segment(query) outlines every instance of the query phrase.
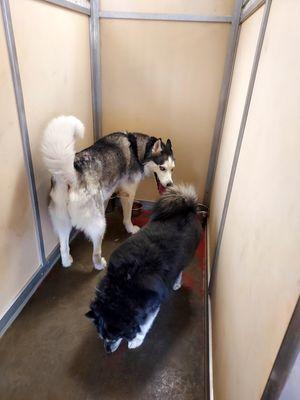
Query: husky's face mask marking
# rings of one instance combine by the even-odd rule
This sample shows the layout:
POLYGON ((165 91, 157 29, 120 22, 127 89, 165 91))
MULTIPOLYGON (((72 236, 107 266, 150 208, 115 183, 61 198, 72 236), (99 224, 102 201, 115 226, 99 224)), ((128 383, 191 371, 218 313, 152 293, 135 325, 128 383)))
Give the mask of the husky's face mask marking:
POLYGON ((164 193, 165 188, 173 185, 172 174, 173 170, 175 167, 175 163, 172 157, 170 155, 167 160, 162 164, 155 165, 155 171, 154 171, 157 184, 160 194, 164 193))
POLYGON ((165 145, 159 138, 154 144, 152 148, 151 156, 151 160, 146 164, 147 170, 154 173, 156 180, 159 193, 162 194, 166 187, 173 185, 172 173, 175 167, 175 162, 173 154, 171 141, 168 139, 165 145))

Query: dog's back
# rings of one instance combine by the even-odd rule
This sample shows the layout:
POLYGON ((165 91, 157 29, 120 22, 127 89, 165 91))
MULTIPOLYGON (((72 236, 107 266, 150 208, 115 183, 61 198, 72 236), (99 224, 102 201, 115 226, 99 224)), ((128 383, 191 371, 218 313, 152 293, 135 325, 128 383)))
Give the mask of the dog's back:
POLYGON ((131 179, 138 176, 142 177, 143 172, 143 166, 141 159, 144 155, 148 143, 152 143, 156 139, 144 134, 138 133, 116 132, 103 137, 91 146, 75 154, 75 142, 78 137, 83 137, 84 133, 84 127, 80 120, 72 116, 60 116, 50 121, 44 133, 42 144, 42 151, 45 164, 52 175, 54 183, 64 184, 65 188, 85 187, 99 185, 99 189, 103 189, 105 193, 111 193, 122 180, 131 179))
MULTIPOLYGON (((137 153, 133 143, 131 141, 133 135, 121 132, 116 132, 99 139, 96 143, 76 154, 75 159, 74 166, 78 173, 83 174, 93 172, 93 174, 97 176, 97 180, 101 182, 101 186, 106 189, 113 188, 118 182, 126 177, 131 178, 129 177, 144 173, 143 172, 142 166, 137 156, 137 153)), ((147 136, 145 134, 145 141, 147 140, 147 136)))
POLYGON ((85 315, 93 320, 103 340, 107 352, 112 352, 116 350, 123 339, 127 339, 129 348, 135 348, 141 345, 160 309, 160 305, 166 298, 172 289, 177 290, 181 284, 181 273, 193 256, 200 238, 201 224, 196 214, 197 208, 197 197, 193 188, 186 186, 176 186, 168 189, 155 206, 149 223, 136 234, 128 239, 118 248, 114 251, 110 259, 107 275, 103 278, 96 290, 96 296, 90 307, 90 311, 85 315))
POLYGON ((127 239, 111 256, 108 271, 108 276, 117 277, 122 282, 129 280, 130 285, 138 285, 161 293, 163 298, 172 287, 176 278, 193 257, 199 241, 201 232, 201 223, 197 216, 197 197, 192 186, 174 186, 169 188, 155 205, 149 223, 135 235, 127 239))

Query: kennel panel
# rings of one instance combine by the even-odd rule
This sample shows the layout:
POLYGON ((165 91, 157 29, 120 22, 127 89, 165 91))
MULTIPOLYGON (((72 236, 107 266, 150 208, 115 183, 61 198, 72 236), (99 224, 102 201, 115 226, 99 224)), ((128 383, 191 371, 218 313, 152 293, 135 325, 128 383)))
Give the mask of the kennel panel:
MULTIPOLYGON (((101 51, 102 100, 103 104, 102 125, 104 134, 117 130, 140 131, 165 139, 171 137, 176 159, 175 180, 195 183, 201 197, 203 196, 211 143, 217 110, 230 29, 229 24, 111 20, 102 20, 100 25, 101 51)), ((142 183, 137 194, 138 199, 153 200, 158 196, 153 176, 150 181, 142 183)))
POLYGON ((137 12, 160 13, 179 13, 188 14, 211 15, 231 15, 233 11, 234 0, 193 0, 189 1, 183 0, 168 0, 160 1, 138 0, 101 0, 100 5, 102 11, 114 11, 137 12))
POLYGON ((86 127, 86 132, 83 140, 78 140, 77 149, 81 149, 93 143, 92 121, 89 34, 89 18, 85 15, 81 14, 44 2, 32 0, 10 0, 11 10, 22 83, 28 128, 37 188, 46 255, 47 257, 58 243, 53 231, 48 212, 48 195, 50 187, 50 177, 43 164, 41 154, 40 147, 43 130, 51 118, 60 115, 74 115, 83 121, 86 127))
POLYGON ((215 399, 230 400, 245 400, 260 399, 298 298, 300 289, 300 273, 299 264, 300 210, 299 206, 300 188, 299 181, 300 159, 299 155, 300 141, 300 121, 299 117, 300 89, 299 79, 300 55, 297 50, 300 37, 299 29, 300 3, 290 0, 285 1, 273 0, 258 69, 230 202, 222 242, 212 299, 215 399))
POLYGON ((233 75, 228 103, 220 147, 210 205, 210 219, 209 221, 210 227, 209 231, 210 235, 209 241, 210 249, 210 254, 213 256, 215 250, 217 238, 221 220, 228 182, 236 144, 242 117, 254 56, 264 8, 263 6, 242 24, 240 34, 238 47, 235 61, 233 75))
POLYGON ((0 142, 1 176, 0 249, 1 254, 0 263, 0 319, 4 315, 25 285, 38 268, 40 264, 36 239, 34 221, 23 155, 21 137, 11 74, 3 26, 1 18, 0 25, 0 52, 1 56, 0 69, 0 108, 1 112, 0 125, 0 142))

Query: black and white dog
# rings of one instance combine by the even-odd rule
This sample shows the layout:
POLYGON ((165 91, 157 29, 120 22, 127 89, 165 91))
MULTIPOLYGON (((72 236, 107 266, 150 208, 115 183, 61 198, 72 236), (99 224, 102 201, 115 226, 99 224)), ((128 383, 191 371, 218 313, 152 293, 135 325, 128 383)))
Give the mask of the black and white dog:
POLYGON ((136 234, 128 239, 113 252, 109 261, 107 273, 97 287, 95 300, 91 303, 90 311, 85 315, 94 321, 100 336, 104 341, 106 352, 112 352, 116 350, 123 339, 128 340, 128 348, 135 348, 141 345, 159 311, 161 303, 167 298, 171 291, 180 288, 182 271, 193 257, 200 238, 201 224, 196 214, 197 204, 197 197, 192 186, 173 186, 168 188, 155 205, 149 223, 136 234))
POLYGON ((82 230, 93 241, 93 260, 95 268, 100 270, 105 267, 106 261, 101 255, 101 246, 106 227, 105 210, 108 200, 114 192, 119 191, 123 212, 124 223, 126 230, 130 233, 136 233, 140 228, 133 225, 131 219, 132 206, 138 184, 146 176, 154 173, 156 178, 159 191, 172 184, 172 172, 175 165, 171 143, 169 139, 165 144, 159 139, 138 133, 116 132, 102 138, 90 147, 75 154, 74 145, 75 137, 84 137, 84 126, 78 119, 72 116, 62 116, 52 120, 47 127, 43 135, 42 150, 45 164, 52 175, 52 184, 49 209, 54 228, 59 237, 62 265, 68 268, 73 262, 69 249, 69 237, 72 227, 82 230))

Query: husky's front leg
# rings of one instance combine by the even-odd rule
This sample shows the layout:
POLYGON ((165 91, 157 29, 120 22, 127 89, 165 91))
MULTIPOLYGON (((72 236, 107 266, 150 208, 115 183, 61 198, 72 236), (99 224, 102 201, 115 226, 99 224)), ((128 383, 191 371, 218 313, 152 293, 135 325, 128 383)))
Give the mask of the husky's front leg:
POLYGON ((137 226, 132 224, 131 218, 132 212, 132 208, 138 183, 139 182, 134 182, 136 183, 127 183, 122 185, 120 189, 121 189, 121 193, 120 198, 122 206, 123 212, 123 222, 126 229, 128 233, 132 233, 133 234, 139 231, 140 228, 137 226))

